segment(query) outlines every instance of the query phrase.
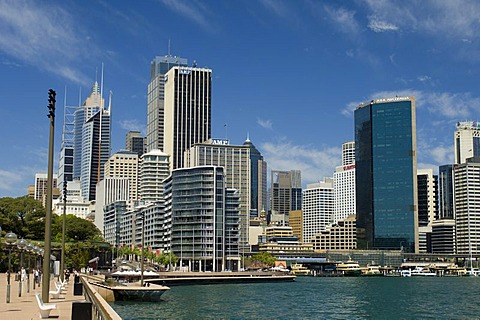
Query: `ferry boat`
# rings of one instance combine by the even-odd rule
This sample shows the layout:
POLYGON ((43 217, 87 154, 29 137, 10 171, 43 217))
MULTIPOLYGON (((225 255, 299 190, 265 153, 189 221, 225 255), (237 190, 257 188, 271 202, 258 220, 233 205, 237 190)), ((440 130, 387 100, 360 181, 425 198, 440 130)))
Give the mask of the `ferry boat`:
POLYGON ((427 268, 417 267, 415 269, 411 270, 410 269, 406 270, 401 270, 401 276, 405 277, 420 276, 424 276, 422 277, 429 276, 436 276, 436 273, 427 268))
POLYGON ((301 264, 296 263, 291 266, 291 274, 298 276, 307 276, 311 275, 311 270, 301 264))
POLYGON ((345 276, 360 276, 362 273, 360 266, 357 261, 349 260, 346 262, 339 262, 336 267, 336 270, 341 273, 345 276))
POLYGON ((366 269, 362 269, 362 276, 384 276, 384 275, 380 270, 380 266, 373 264, 371 265, 367 265, 367 267, 366 269))

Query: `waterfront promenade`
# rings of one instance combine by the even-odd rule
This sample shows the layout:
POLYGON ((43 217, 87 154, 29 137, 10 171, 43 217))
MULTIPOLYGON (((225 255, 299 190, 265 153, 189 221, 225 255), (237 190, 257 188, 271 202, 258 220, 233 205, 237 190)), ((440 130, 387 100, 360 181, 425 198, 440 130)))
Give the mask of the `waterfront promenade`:
MULTIPOLYGON (((14 281, 14 274, 11 278, 10 303, 6 303, 7 281, 7 277, 5 273, 1 273, 0 276, 0 318, 8 320, 25 320, 34 319, 36 320, 40 318, 39 308, 35 296, 36 292, 41 294, 41 287, 36 286, 35 290, 33 290, 33 277, 30 277, 30 292, 27 294, 26 282, 23 281, 22 296, 18 298, 19 286, 18 281, 14 281)), ((70 277, 70 282, 65 293, 60 296, 60 299, 52 299, 50 296, 49 304, 56 304, 57 309, 51 311, 50 316, 51 319, 55 319, 64 320, 71 319, 72 307, 72 302, 77 301, 84 301, 84 295, 73 296, 73 277, 70 277)), ((52 279, 50 283, 50 290, 54 290, 55 287, 52 279)))

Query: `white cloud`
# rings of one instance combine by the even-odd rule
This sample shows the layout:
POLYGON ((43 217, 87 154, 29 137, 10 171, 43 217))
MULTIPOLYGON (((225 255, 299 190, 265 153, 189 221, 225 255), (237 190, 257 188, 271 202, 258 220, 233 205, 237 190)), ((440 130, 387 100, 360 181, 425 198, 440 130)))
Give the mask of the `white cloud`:
POLYGON ((82 39, 80 24, 75 22, 71 15, 63 9, 50 4, 42 6, 39 2, 27 0, 6 0, 0 2, 0 50, 11 57, 80 84, 85 85, 90 82, 82 73, 68 67, 73 61, 94 55, 96 50, 92 44, 88 46, 79 39, 82 39))
POLYGON ((280 17, 288 17, 290 11, 283 2, 276 0, 260 0, 263 6, 271 11, 275 14, 280 17))
POLYGON ((197 1, 175 0, 160 0, 163 4, 173 11, 178 13, 183 16, 197 24, 206 30, 210 31, 214 31, 211 21, 211 13, 201 2, 197 1))
POLYGON ((454 159, 453 153, 454 151, 454 147, 455 146, 452 145, 448 146, 439 146, 431 148, 429 153, 428 158, 432 159, 437 165, 441 165, 446 164, 453 163, 454 159))
POLYGON ((422 76, 418 76, 417 79, 421 82, 427 82, 431 80, 431 77, 424 75, 422 76))
POLYGON ((263 119, 257 118, 257 124, 258 124, 265 129, 273 130, 273 124, 271 120, 269 119, 265 120, 263 119))
POLYGON ((330 6, 324 6, 324 9, 331 21, 333 21, 338 28, 343 32, 349 34, 354 34, 358 33, 359 27, 358 23, 355 18, 355 11, 351 11, 343 8, 334 8, 330 6))
POLYGON ((309 183, 317 182, 325 177, 332 177, 336 166, 341 165, 341 148, 337 147, 326 147, 323 149, 316 149, 311 146, 299 145, 295 145, 290 142, 282 142, 276 143, 271 142, 263 143, 260 147, 262 154, 268 163, 269 170, 301 170, 302 178, 302 184, 305 185, 309 183))
POLYGON ((365 2, 371 11, 371 15, 375 16, 381 21, 388 21, 388 23, 400 28, 411 31, 425 33, 437 36, 442 38, 447 37, 462 39, 479 37, 478 30, 480 27, 480 2, 473 0, 454 0, 442 1, 432 0, 418 1, 414 0, 390 1, 366 0, 365 2))
POLYGON ((138 120, 136 119, 123 119, 125 120, 121 120, 118 122, 121 128, 128 131, 138 131, 143 133, 144 135, 146 131, 146 126, 138 120))
MULTIPOLYGON (((17 186, 16 185, 23 180, 22 174, 18 171, 17 170, 11 171, 1 170, 0 168, 0 190, 2 193, 6 193, 10 194, 16 191, 17 186)), ((24 194, 26 194, 26 187, 25 185, 25 190, 24 194)))
POLYGON ((397 31, 399 28, 395 25, 381 20, 374 16, 370 16, 369 19, 368 27, 373 31, 378 33, 382 32, 391 31, 397 31))

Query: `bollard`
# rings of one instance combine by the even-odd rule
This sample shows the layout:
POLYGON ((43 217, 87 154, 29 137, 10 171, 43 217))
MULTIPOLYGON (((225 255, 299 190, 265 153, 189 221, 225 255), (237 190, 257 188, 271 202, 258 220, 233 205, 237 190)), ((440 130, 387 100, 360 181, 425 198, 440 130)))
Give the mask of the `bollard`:
POLYGON ((71 320, 92 320, 92 302, 88 301, 76 301, 72 303, 72 311, 71 320))
POLYGON ((82 283, 78 282, 79 283, 74 283, 74 295, 82 295, 83 293, 83 287, 82 283))

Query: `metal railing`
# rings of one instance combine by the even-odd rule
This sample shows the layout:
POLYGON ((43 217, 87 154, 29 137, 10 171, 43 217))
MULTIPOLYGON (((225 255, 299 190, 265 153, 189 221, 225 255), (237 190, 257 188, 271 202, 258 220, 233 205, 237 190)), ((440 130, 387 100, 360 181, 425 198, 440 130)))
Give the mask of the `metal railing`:
POLYGON ((97 281, 101 281, 95 277, 86 276, 81 274, 80 279, 83 286, 83 294, 86 300, 92 302, 92 319, 97 320, 120 320, 122 319, 115 311, 103 298, 89 281, 99 282, 97 281))

